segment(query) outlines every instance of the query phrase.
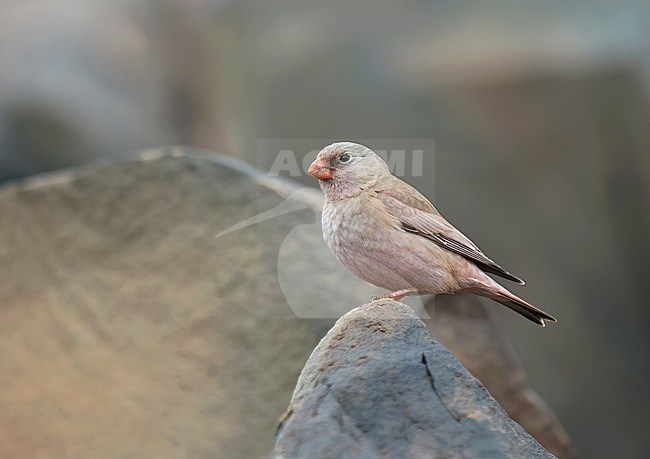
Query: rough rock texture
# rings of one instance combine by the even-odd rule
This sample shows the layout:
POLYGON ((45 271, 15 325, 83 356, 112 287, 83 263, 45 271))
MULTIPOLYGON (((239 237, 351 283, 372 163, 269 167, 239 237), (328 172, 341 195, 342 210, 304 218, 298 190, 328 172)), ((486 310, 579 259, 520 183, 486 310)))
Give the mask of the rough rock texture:
POLYGON ((487 387, 490 393, 503 407, 512 419, 518 423, 547 449, 555 455, 562 458, 575 458, 578 454, 563 426, 543 399, 532 389, 511 345, 501 332, 495 318, 494 310, 500 306, 493 304, 484 304, 484 300, 472 295, 454 295, 452 296, 439 296, 430 300, 426 306, 427 311, 432 319, 424 321, 442 344, 453 352, 454 356, 475 376, 487 387))
POLYGON ((266 457, 278 417, 287 406, 298 375, 310 353, 332 324, 332 320, 302 320, 294 312, 309 298, 326 303, 310 281, 332 291, 334 286, 344 286, 335 301, 350 308, 370 298, 366 290, 355 293, 360 284, 331 257, 319 233, 295 243, 284 239, 303 224, 319 224, 314 210, 320 202, 317 192, 294 195, 295 188, 217 156, 189 156, 171 150, 149 152, 134 160, 42 177, 3 187, 0 192, 0 458, 167 458, 266 457), (290 307, 279 284, 278 251, 282 246, 283 262, 303 272, 303 297, 293 297, 290 307), (286 203, 290 194, 294 205, 307 208, 215 238, 216 234, 264 210, 286 203))
POLYGON ((291 404, 278 429, 274 450, 275 457, 378 458, 382 457, 423 458, 440 457, 451 458, 513 458, 554 457, 512 420, 479 382, 442 346, 408 306, 389 300, 379 300, 356 309, 340 319, 314 351, 300 376, 291 404))

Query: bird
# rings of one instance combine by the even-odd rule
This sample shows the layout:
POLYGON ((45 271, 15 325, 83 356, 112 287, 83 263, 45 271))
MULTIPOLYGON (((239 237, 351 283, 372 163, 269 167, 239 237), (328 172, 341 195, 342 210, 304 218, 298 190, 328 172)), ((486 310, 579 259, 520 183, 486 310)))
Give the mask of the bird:
POLYGON ((488 298, 505 306, 544 328, 546 322, 558 322, 555 318, 512 293, 489 276, 491 274, 524 285, 524 281, 508 272, 488 257, 468 238, 447 221, 426 197, 404 181, 392 174, 388 165, 381 157, 368 147, 353 142, 337 142, 323 148, 308 169, 309 174, 318 179, 325 198, 322 215, 322 228, 325 241, 337 259, 356 276, 369 283, 389 291, 380 297, 400 301, 404 296, 451 294, 465 292, 488 298))

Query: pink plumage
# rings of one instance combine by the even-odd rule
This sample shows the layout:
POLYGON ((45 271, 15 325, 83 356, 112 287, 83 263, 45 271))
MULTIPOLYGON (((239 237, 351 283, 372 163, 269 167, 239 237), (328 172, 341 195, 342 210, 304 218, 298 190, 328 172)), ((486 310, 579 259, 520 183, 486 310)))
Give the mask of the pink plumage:
POLYGON ((388 290, 384 297, 398 300, 407 295, 442 294, 469 292, 495 300, 543 327, 547 321, 557 322, 553 317, 514 295, 486 274, 491 273, 521 284, 521 280, 506 271, 482 253, 476 245, 444 219, 431 203, 415 189, 390 173, 388 166, 375 152, 359 144, 340 142, 324 147, 310 167, 309 173, 318 179, 325 196, 325 202, 322 219, 324 237, 329 247, 340 262, 361 279, 388 290))

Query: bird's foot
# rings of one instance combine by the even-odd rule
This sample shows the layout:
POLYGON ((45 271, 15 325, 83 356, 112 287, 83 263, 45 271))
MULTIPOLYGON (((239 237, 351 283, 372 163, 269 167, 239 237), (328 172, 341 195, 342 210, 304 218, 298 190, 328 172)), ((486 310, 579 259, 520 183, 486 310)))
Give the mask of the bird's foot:
POLYGON ((388 292, 381 296, 373 296, 371 301, 376 301, 380 299, 391 299, 395 301, 400 301, 404 297, 410 295, 416 294, 418 290, 412 289, 403 289, 400 290, 388 292))

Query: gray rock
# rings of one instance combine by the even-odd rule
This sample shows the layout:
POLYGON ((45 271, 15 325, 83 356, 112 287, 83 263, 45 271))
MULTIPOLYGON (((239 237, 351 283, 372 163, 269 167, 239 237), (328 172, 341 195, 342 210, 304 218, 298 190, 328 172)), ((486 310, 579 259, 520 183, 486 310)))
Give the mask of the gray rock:
POLYGON ((537 392, 532 388, 512 346, 501 330, 495 313, 500 306, 494 303, 469 294, 440 295, 429 300, 426 309, 432 319, 424 321, 442 345, 449 349, 470 373, 480 380, 513 420, 519 424, 551 453, 563 459, 573 459, 578 457, 578 453, 566 431, 551 409, 537 392))
POLYGON ((302 371, 289 408, 278 429, 273 455, 278 458, 326 457, 331 458, 378 458, 382 457, 421 458, 441 457, 450 458, 549 458, 554 457, 512 420, 479 382, 442 346, 408 306, 389 300, 379 300, 357 308, 340 319, 316 348, 302 371))

